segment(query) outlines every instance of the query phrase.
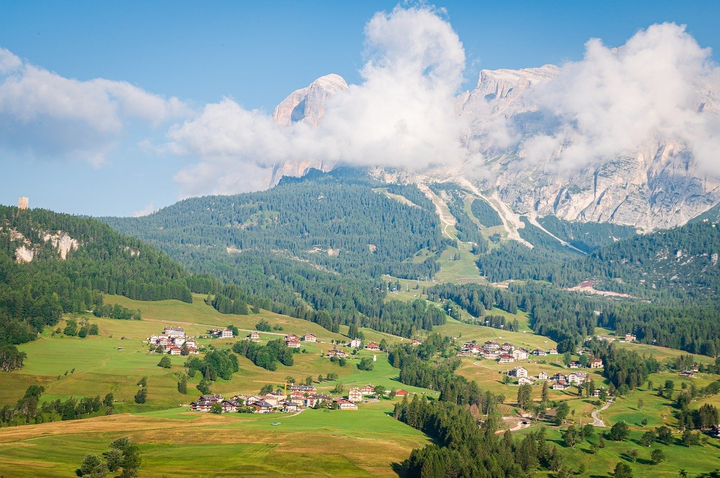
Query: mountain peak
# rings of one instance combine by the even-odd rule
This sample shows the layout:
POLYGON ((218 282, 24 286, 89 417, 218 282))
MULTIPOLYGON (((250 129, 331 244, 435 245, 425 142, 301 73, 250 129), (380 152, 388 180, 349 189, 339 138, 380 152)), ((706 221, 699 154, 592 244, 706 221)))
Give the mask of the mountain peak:
POLYGON ((316 126, 324 114, 327 99, 335 94, 348 88, 347 82, 340 76, 336 74, 328 74, 317 79, 306 87, 296 90, 289 95, 275 108, 273 116, 276 123, 283 128, 297 122, 302 122, 316 126))

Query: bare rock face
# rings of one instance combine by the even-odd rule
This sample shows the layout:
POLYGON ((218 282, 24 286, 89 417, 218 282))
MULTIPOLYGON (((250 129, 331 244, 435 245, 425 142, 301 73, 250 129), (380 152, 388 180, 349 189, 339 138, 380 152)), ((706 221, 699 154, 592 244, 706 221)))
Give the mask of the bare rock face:
MULTIPOLYGON (((307 124, 314 127, 318 125, 325 113, 328 99, 339 92, 345 91, 348 87, 346 82, 340 75, 330 74, 319 78, 307 87, 296 90, 283 100, 274 110, 273 117, 276 123, 281 127, 286 127, 298 122, 307 124)), ((299 158, 294 160, 275 166, 267 182, 269 187, 276 185, 283 176, 299 177, 303 175, 312 167, 326 172, 331 170, 335 164, 327 164, 307 158, 299 158)))
POLYGON ((68 252, 75 250, 79 247, 79 242, 68 235, 67 233, 61 231, 51 235, 48 233, 44 234, 43 239, 46 242, 50 241, 53 247, 57 248, 60 254, 62 260, 66 260, 68 252))
MULTIPOLYGON (((483 121, 474 123, 468 137, 483 145, 483 154, 489 159, 485 165, 486 174, 474 181, 481 189, 497 191, 502 201, 518 213, 541 216, 554 215, 564 219, 591 222, 608 222, 634 226, 642 230, 673 227, 683 224, 720 202, 720 178, 713 178, 700 171, 686 145, 671 138, 655 136, 610 160, 588 165, 578 169, 562 170, 552 165, 568 144, 555 151, 550 160, 536 163, 523 160, 527 155, 520 140, 505 149, 492 139, 493 130, 501 120, 511 124, 520 135, 533 134, 548 127, 548 121, 533 101, 532 89, 555 77, 560 72, 556 66, 548 65, 536 69, 482 71, 476 89, 470 93, 461 108, 462 114, 483 113, 483 121)), ((715 94, 709 90, 700 91, 701 103, 697 105, 708 114, 717 114, 715 94)))
MULTIPOLYGON (((677 139, 656 135, 610 159, 564 170, 557 167, 557 160, 570 144, 563 144, 545 161, 530 162, 522 139, 552 130, 554 121, 537 103, 534 93, 538 87, 558 76, 560 69, 553 65, 517 70, 482 70, 476 88, 456 97, 457 115, 468 115, 470 127, 462 139, 477 146, 486 159, 484 164, 449 168, 438 168, 418 174, 399 171, 385 172, 380 164, 374 174, 386 176, 390 181, 423 183, 441 181, 469 182, 488 196, 493 196, 516 213, 537 216, 554 215, 564 219, 591 222, 607 222, 633 226, 645 231, 682 225, 720 202, 720 178, 710 177, 699 169, 687 145, 677 139), (511 130, 513 134, 502 134, 503 128, 511 130)), ((339 75, 327 75, 288 96, 275 110, 274 119, 282 128, 299 121, 315 127, 322 121, 328 99, 349 87, 339 75)), ((274 167, 269 186, 276 185, 282 176, 303 176, 311 167, 329 172, 336 164, 324 164, 309 158, 300 158, 274 167)), ((705 114, 720 116, 720 100, 711 85, 696 85, 699 101, 696 107, 705 114)))
POLYGON ((303 122, 313 126, 317 126, 325 112, 326 105, 328 98, 340 91, 345 91, 349 87, 343 78, 335 74, 329 74, 316 80, 307 87, 296 90, 287 97, 275 108, 273 116, 276 123, 280 126, 288 126, 296 122, 303 122))

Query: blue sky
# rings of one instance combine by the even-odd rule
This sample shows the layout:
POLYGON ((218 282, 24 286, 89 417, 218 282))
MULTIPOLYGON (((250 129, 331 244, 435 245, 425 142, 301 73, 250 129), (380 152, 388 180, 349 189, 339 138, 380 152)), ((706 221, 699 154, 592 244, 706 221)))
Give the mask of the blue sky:
MULTIPOLYGON (((391 11, 398 2, 376 1, 350 2, 309 1, 301 2, 48 2, 0 1, 0 45, 27 65, 83 82, 99 78, 128 83, 153 96, 178 99, 184 107, 162 106, 163 112, 118 114, 120 124, 90 131, 82 153, 75 157, 68 136, 86 133, 63 122, 43 121, 42 114, 20 128, 9 114, 2 116, 3 104, 0 96, 0 204, 15 204, 19 195, 30 195, 32 206, 79 214, 102 215, 129 215, 149 207, 158 208, 174 203, 182 194, 175 174, 198 162, 195 156, 170 154, 162 148, 168 129, 187 120, 195 112, 228 96, 244 108, 269 112, 289 93, 328 73, 338 73, 350 83, 360 84, 364 58, 365 26, 377 11, 391 11)), ((440 16, 452 26, 463 45, 466 58, 461 89, 472 89, 480 69, 519 68, 581 60, 587 40, 596 36, 609 46, 621 46, 640 29, 666 21, 687 25, 687 31, 701 47, 712 47, 715 62, 720 45, 716 22, 720 15, 720 2, 539 2, 535 1, 485 2, 447 1, 434 4, 448 12, 440 16)))

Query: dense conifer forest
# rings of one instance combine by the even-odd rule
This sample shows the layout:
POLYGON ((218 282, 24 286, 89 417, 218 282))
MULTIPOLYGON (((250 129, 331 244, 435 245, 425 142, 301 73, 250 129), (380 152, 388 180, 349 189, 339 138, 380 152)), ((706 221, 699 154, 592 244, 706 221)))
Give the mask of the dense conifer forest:
MULTIPOLYGON (((33 340, 43 327, 56 325, 63 313, 78 313, 95 310, 102 316, 126 317, 123 311, 103 307, 103 293, 123 295, 130 298, 144 300, 176 299, 187 302, 192 300, 189 275, 182 266, 173 261, 167 256, 137 239, 125 237, 97 220, 55 213, 39 209, 24 211, 11 207, 0 207, 0 343, 11 346, 33 340), (69 250, 65 261, 47 236, 65 233, 79 245, 69 250), (16 261, 16 252, 20 247, 33 252, 31 262, 16 261)), ((12 356, 12 348, 6 348, 4 354, 12 356)))

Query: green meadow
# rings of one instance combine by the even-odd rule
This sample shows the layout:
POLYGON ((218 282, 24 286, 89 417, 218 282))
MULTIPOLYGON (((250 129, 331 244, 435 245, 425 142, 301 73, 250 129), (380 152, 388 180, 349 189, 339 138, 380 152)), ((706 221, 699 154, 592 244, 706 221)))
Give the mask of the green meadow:
POLYGON ((359 411, 336 411, 306 410, 296 415, 220 415, 200 414, 177 409, 141 414, 126 414, 68 422, 24 426, 0 430, 0 475, 24 477, 41 476, 72 476, 86 453, 101 453, 115 437, 128 436, 140 445, 143 461, 141 476, 156 477, 173 475, 184 476, 293 476, 298 468, 309 476, 394 476, 392 465, 405 459, 413 448, 429 443, 425 435, 393 419, 390 414, 391 402, 382 403, 363 405, 359 411), (73 440, 73 448, 62 446, 69 437, 73 440))
MULTIPOLYGON (((309 322, 264 311, 246 316, 221 314, 205 304, 202 296, 196 296, 192 305, 176 301, 140 302, 110 295, 106 301, 142 311, 142 321, 127 321, 86 317, 99 327, 99 336, 67 337, 47 329, 38 340, 19 346, 28 356, 23 369, 0 375, 0 405, 13 405, 30 385, 40 384, 46 388, 43 401, 114 393, 116 414, 79 420, 0 428, 0 476, 71 476, 86 453, 101 453, 115 437, 128 436, 139 444, 143 455, 142 476, 249 476, 292 475, 297 468, 312 476, 395 476, 394 465, 403 461, 413 449, 429 442, 425 435, 391 418, 393 400, 361 404, 358 411, 306 410, 299 414, 246 415, 236 414, 218 416, 191 412, 187 405, 200 395, 196 388, 200 377, 189 379, 187 396, 177 392, 177 374, 183 373, 185 357, 171 356, 171 369, 157 367, 161 355, 149 352, 145 339, 168 326, 181 326, 204 347, 231 347, 263 319, 283 329, 260 334, 262 342, 290 334, 314 333, 320 342, 305 344, 294 356, 294 366, 268 371, 239 356, 240 371, 229 380, 217 379, 211 390, 226 395, 256 393, 266 383, 282 388, 289 376, 302 383, 309 375, 320 392, 329 392, 339 381, 346 389, 372 384, 438 398, 435 391, 401 385, 384 352, 357 351, 343 367, 324 356, 333 346, 347 342, 347 327, 342 327, 338 335, 309 322), (212 339, 205 336, 208 329, 232 324, 241 330, 240 339, 212 339), (139 378, 148 377, 148 402, 142 406, 133 403, 139 378), (361 371, 356 367, 362 357, 375 357, 373 371, 361 371), (338 381, 318 382, 318 375, 338 374, 338 381), (73 447, 62 446, 72 439, 73 447)), ((675 476, 681 467, 694 474, 720 467, 718 440, 688 449, 678 443, 670 447, 659 444, 668 458, 659 465, 648 464, 650 450, 638 444, 643 432, 664 424, 676 426, 673 404, 643 384, 600 414, 607 427, 624 420, 631 429, 631 439, 621 444, 606 440, 607 446, 592 455, 588 441, 572 449, 564 447, 558 427, 548 426, 548 437, 571 459, 575 470, 584 464, 587 476, 606 476, 619 460, 628 460, 627 451, 636 447, 640 460, 631 464, 635 476, 675 476)), ((465 341, 507 341, 527 349, 555 347, 554 341, 530 332, 525 314, 512 315, 493 310, 519 320, 521 332, 510 332, 449 319, 434 331, 465 341)), ((457 373, 506 398, 500 410, 508 417, 516 415, 517 384, 503 384, 503 374, 517 364, 499 364, 495 361, 464 358, 457 373)), ((550 399, 570 404, 570 420, 578 424, 588 424, 597 406, 593 399, 581 398, 574 387, 568 391, 550 391, 550 399)), ((675 393, 693 383, 700 389, 718 377, 700 373, 693 379, 681 379, 676 373, 662 372, 650 376, 656 388, 667 380, 675 381, 675 393)), ((568 372, 559 354, 522 361, 530 374, 568 372)), ((617 344, 667 361, 682 352, 642 344, 617 344)), ((405 342, 409 339, 362 328, 366 341, 405 342)), ((596 385, 608 385, 600 370, 588 370, 596 385)), ((714 396, 691 403, 694 409, 707 402, 719 406, 720 397, 714 396)), ((534 385, 531 398, 539 401, 542 388, 534 385)))

